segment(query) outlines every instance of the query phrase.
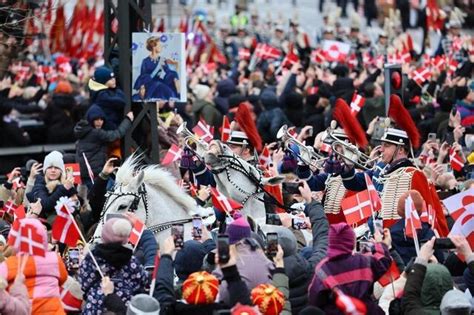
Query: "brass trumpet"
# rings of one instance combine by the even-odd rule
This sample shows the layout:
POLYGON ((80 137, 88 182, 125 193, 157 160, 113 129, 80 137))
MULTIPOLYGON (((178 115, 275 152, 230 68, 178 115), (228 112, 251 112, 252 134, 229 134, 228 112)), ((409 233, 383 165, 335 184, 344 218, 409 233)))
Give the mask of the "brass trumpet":
POLYGON ((293 153, 298 156, 298 157, 304 164, 320 169, 323 167, 323 163, 326 159, 325 157, 317 153, 316 152, 313 147, 305 145, 299 141, 295 138, 289 133, 287 125, 283 125, 279 130, 277 134, 277 139, 282 142, 285 148, 293 153), (299 154, 296 154, 291 148, 292 144, 299 148, 299 154))
POLYGON ((353 144, 345 140, 339 138, 335 133, 337 123, 333 120, 330 126, 327 131, 327 136, 329 137, 334 141, 331 143, 332 151, 345 160, 365 170, 371 169, 373 167, 373 163, 380 157, 378 156, 371 159, 369 156, 362 152, 353 144), (343 149, 341 153, 338 147, 343 149))
POLYGON ((198 149, 194 152, 199 156, 201 157, 203 156, 205 152, 209 150, 209 144, 204 141, 198 137, 187 128, 187 123, 183 122, 178 128, 176 131, 177 134, 183 136, 185 145, 192 149, 191 143, 195 143, 196 145, 196 149, 198 149))

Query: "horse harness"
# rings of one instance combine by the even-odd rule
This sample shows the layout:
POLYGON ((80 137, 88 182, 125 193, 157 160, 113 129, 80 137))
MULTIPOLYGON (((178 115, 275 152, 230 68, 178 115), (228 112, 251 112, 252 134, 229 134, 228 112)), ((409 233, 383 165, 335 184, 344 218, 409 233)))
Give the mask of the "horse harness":
POLYGON ((139 187, 138 192, 122 192, 122 185, 119 185, 119 192, 112 191, 106 192, 106 197, 105 204, 109 204, 108 205, 102 213, 102 218, 107 211, 111 204, 115 202, 118 199, 124 196, 133 196, 134 198, 132 202, 129 207, 128 211, 134 213, 138 208, 140 201, 142 201, 144 205, 145 209, 145 220, 144 224, 147 226, 147 230, 149 230, 155 234, 169 229, 172 225, 177 224, 183 224, 187 223, 192 222, 192 218, 190 219, 184 219, 166 222, 150 226, 147 225, 149 214, 149 207, 147 195, 146 185, 142 183, 139 187), (112 196, 115 197, 110 203, 107 203, 112 196))

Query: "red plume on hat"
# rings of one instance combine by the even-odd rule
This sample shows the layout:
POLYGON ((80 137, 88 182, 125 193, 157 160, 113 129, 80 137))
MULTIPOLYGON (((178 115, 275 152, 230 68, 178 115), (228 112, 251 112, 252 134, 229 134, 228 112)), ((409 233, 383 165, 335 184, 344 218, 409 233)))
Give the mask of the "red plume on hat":
POLYGON ((402 101, 398 95, 392 94, 390 97, 390 104, 388 113, 389 117, 393 119, 397 126, 406 132, 409 138, 412 145, 416 150, 420 145, 420 135, 415 123, 407 109, 403 105, 402 101))
POLYGON ((334 119, 341 125, 348 137, 351 142, 356 144, 363 148, 367 146, 368 142, 364 131, 360 124, 355 117, 351 114, 351 110, 349 106, 343 99, 340 98, 336 100, 334 111, 333 114, 334 119))
POLYGON ((252 117, 252 115, 248 107, 245 103, 241 103, 238 107, 238 109, 235 116, 235 120, 238 124, 241 130, 245 132, 248 138, 250 143, 257 151, 259 154, 262 150, 262 140, 257 129, 255 122, 252 117))

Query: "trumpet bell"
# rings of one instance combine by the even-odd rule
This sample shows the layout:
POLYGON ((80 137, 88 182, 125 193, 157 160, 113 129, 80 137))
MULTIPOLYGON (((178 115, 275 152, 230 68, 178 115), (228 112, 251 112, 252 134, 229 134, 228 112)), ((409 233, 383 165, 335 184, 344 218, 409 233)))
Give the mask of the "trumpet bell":
POLYGON ((287 125, 283 125, 278 131, 276 137, 278 139, 282 139, 287 133, 288 127, 287 125))

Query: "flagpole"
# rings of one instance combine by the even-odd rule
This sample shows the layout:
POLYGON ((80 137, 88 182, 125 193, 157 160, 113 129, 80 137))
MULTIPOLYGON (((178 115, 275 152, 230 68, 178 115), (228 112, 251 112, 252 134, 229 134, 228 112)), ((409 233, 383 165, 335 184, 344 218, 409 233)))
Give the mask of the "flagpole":
MULTIPOLYGON (((84 244, 88 244, 85 239, 74 218, 68 209, 66 209, 74 225, 78 232, 81 239, 84 243, 84 244)), ((98 263, 95 258, 90 249, 88 249, 90 255, 93 262, 96 266, 97 270, 99 273, 102 279, 104 278, 104 274, 102 272, 98 263)))
MULTIPOLYGON (((415 244, 415 248, 417 256, 418 258, 419 256, 420 252, 419 241, 418 243, 417 231, 414 226, 413 221, 413 219, 411 217, 411 212, 410 213, 410 222, 412 230, 414 242, 415 244)), ((410 210, 412 211, 414 210, 410 210)))
POLYGON ((151 282, 149 296, 153 296, 154 291, 156 283, 156 280, 158 269, 160 262, 160 255, 159 250, 158 250, 155 257, 154 266, 154 270, 152 274, 152 280, 151 282))

